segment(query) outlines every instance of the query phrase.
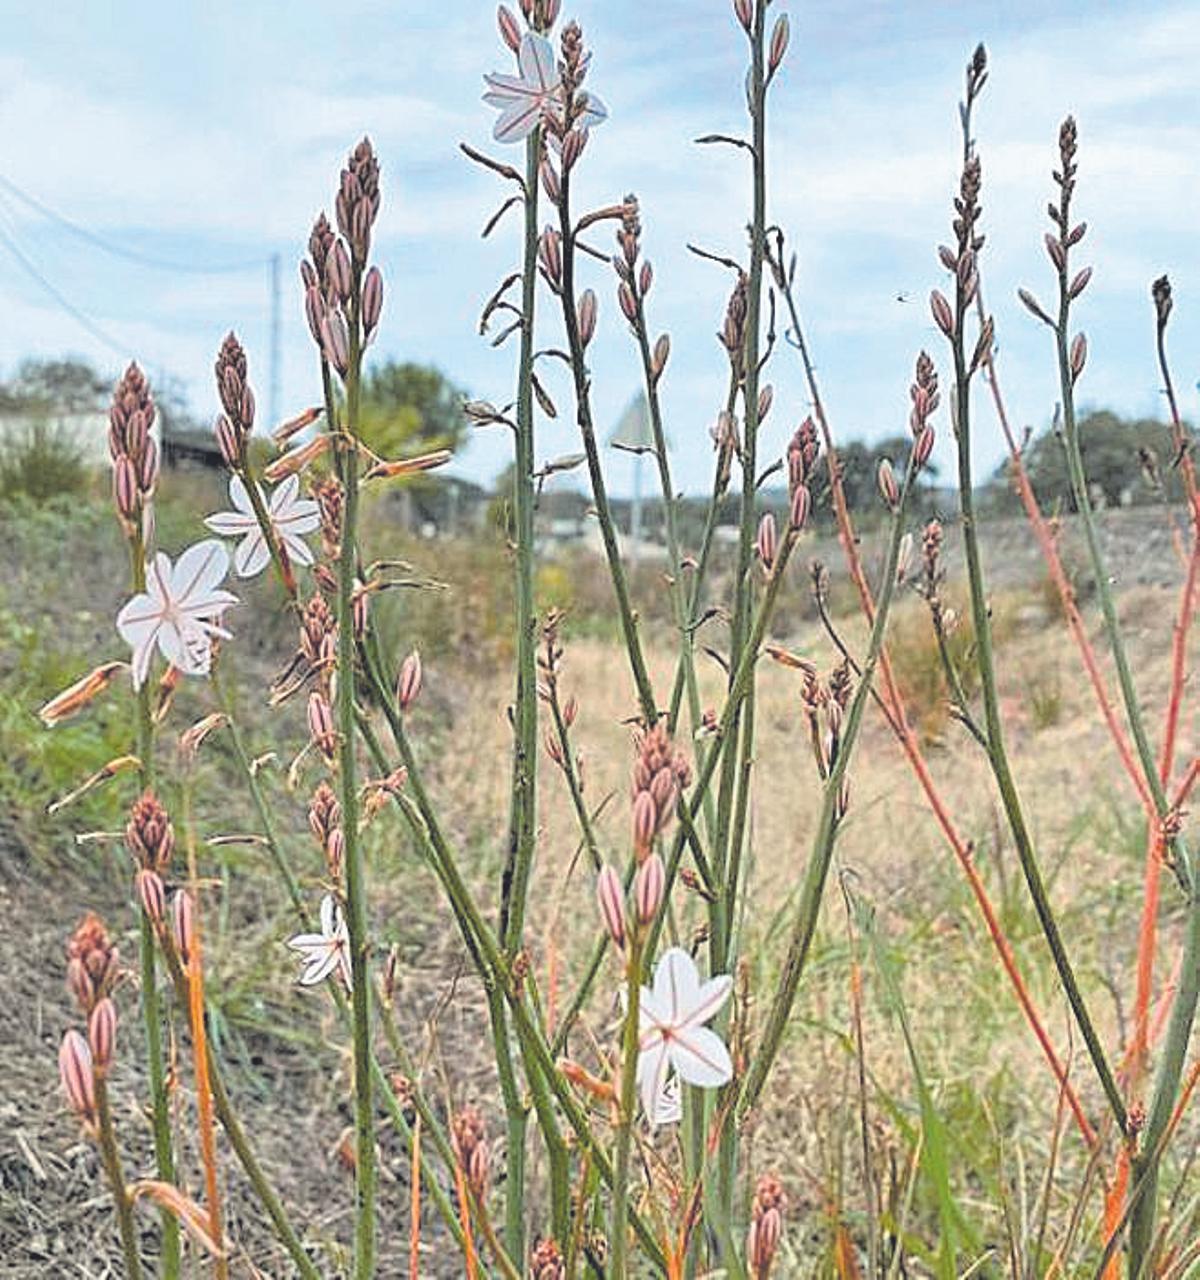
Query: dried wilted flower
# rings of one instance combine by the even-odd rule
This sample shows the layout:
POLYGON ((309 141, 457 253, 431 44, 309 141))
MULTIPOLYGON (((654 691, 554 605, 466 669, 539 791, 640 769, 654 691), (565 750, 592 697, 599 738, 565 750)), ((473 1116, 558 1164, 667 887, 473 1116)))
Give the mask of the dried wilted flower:
POLYGON ((333 715, 328 699, 321 692, 314 690, 309 696, 307 711, 308 726, 311 740, 332 767, 335 758, 338 738, 333 715))
POLYGON ((95 1125, 96 1117, 95 1086, 91 1050, 86 1040, 77 1030, 71 1029, 66 1032, 60 1047, 59 1060, 60 1078, 69 1103, 89 1128, 95 1125))
POLYGON ((635 855, 640 863, 648 856, 654 836, 663 830, 672 816, 680 794, 691 782, 691 771, 685 757, 673 749, 664 721, 659 721, 653 728, 642 733, 636 743, 638 756, 634 769, 632 792, 635 855))
POLYGON ((112 942, 104 923, 95 913, 88 911, 80 921, 69 939, 67 947, 67 982, 83 1012, 89 1015, 99 1002, 110 994, 117 975, 118 963, 118 950, 112 942))
POLYGON ((170 862, 175 842, 173 826, 167 812, 151 788, 147 789, 132 805, 125 832, 126 845, 139 867, 162 874, 170 862))
POLYGON ((889 459, 884 458, 879 464, 877 474, 877 484, 880 495, 884 502, 891 510, 895 510, 900 500, 900 493, 894 470, 889 459))
POLYGON ((106 690, 120 672, 129 668, 127 663, 116 661, 111 661, 102 664, 47 702, 38 712, 39 718, 48 729, 83 711, 93 700, 106 690))
POLYGON ((184 887, 176 891, 172 903, 172 922, 174 942, 181 961, 185 968, 190 964, 194 948, 195 938, 194 902, 190 891, 184 887))
POLYGON ((481 1112, 474 1105, 467 1105, 451 1118, 451 1140, 456 1157, 471 1189, 477 1198, 482 1199, 486 1194, 490 1169, 490 1152, 484 1123, 481 1112))
POLYGON ((340 482, 334 475, 327 475, 313 482, 311 486, 311 492, 319 507, 323 557, 330 561, 336 561, 340 554, 344 493, 340 482))

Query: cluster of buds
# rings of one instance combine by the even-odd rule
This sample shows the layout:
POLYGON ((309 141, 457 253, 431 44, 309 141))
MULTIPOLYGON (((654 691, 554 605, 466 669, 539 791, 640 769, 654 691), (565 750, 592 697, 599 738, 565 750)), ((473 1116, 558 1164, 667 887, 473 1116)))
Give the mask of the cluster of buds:
POLYGON ((132 805, 125 831, 125 843, 136 865, 135 885, 140 903, 148 918, 156 924, 162 921, 165 908, 165 891, 163 877, 173 853, 175 841, 173 826, 165 809, 152 790, 147 789, 132 805))
POLYGON ((811 417, 806 417, 789 442, 786 455, 789 495, 790 500, 789 519, 791 528, 798 531, 806 526, 811 509, 811 493, 819 452, 819 443, 816 426, 811 417))
MULTIPOLYGON (((616 234, 619 252, 613 256, 612 263, 618 279, 618 303, 623 314, 636 331, 639 326, 643 303, 652 286, 654 276, 651 263, 647 260, 640 260, 640 245, 641 227, 638 202, 635 195, 627 193, 622 206, 621 224, 616 234)), ((665 333, 656 340, 651 357, 651 379, 656 384, 665 369, 670 349, 669 337, 665 333)))
MULTIPOLYGON (((543 646, 537 660, 540 677, 538 688, 538 697, 550 706, 555 714, 555 722, 545 730, 544 744, 548 757, 561 768, 566 768, 569 746, 566 735, 576 721, 579 709, 578 700, 572 693, 561 705, 558 698, 558 682, 563 651, 558 632, 562 616, 560 611, 551 609, 543 626, 543 646)), ((583 755, 577 755, 573 762, 577 785, 583 790, 583 755)))
POLYGON ((301 274, 305 290, 305 309, 310 331, 325 361, 345 379, 350 361, 352 325, 360 325, 361 348, 371 343, 377 331, 383 306, 383 278, 377 266, 366 269, 372 231, 380 207, 379 166, 370 142, 365 138, 354 148, 342 173, 334 208, 339 234, 335 234, 324 214, 318 217, 309 238, 309 258, 301 263, 301 274))
MULTIPOLYGON (((955 217, 952 224, 956 242, 955 248, 944 245, 938 247, 938 256, 944 268, 954 276, 959 317, 963 315, 974 300, 978 289, 977 255, 984 243, 984 237, 975 230, 980 213, 979 197, 982 181, 981 163, 973 151, 965 161, 960 180, 959 194, 954 199, 955 217)), ((931 312, 938 327, 951 342, 955 341, 958 326, 955 311, 943 293, 935 288, 930 295, 931 312)), ((990 336, 981 332, 981 339, 987 335, 987 348, 990 352, 990 336)))
POLYGON ((685 757, 673 747, 664 722, 660 720, 651 728, 640 733, 636 740, 637 757, 633 772, 632 793, 633 838, 636 858, 640 864, 648 857, 655 838, 669 823, 681 793, 691 782, 691 770, 685 757))
POLYGON ((230 332, 223 341, 215 363, 216 384, 223 411, 218 417, 215 427, 215 432, 222 459, 231 470, 240 471, 245 468, 249 436, 253 430, 255 415, 255 397, 247 379, 247 359, 244 349, 234 333, 230 332))
POLYGON ((128 533, 139 527, 143 514, 151 503, 161 466, 158 446, 151 434, 156 411, 147 378, 135 363, 131 363, 116 386, 109 414, 108 446, 113 468, 113 496, 119 518, 128 533))
POLYGON ((530 1257, 530 1280, 564 1280, 566 1273, 566 1266, 561 1250, 553 1238, 545 1237, 537 1240, 530 1257))
POLYGON ((746 1254, 752 1280, 765 1280, 769 1273, 782 1236, 783 1214, 786 1207, 786 1200, 780 1181, 770 1174, 759 1178, 752 1206, 752 1219, 748 1236, 746 1254))
POLYGON ((456 1159, 471 1190, 477 1199, 481 1199, 486 1195, 490 1170, 490 1150, 482 1115, 476 1106, 467 1105, 453 1116, 451 1122, 451 1140, 456 1159))
POLYGON ((117 975, 118 954, 102 921, 90 911, 78 924, 67 944, 67 982, 87 1021, 87 1038, 74 1028, 67 1031, 60 1046, 59 1061, 60 1076, 69 1104, 90 1132, 94 1132, 97 1118, 95 1079, 107 1073, 114 1057, 117 1025, 116 1009, 110 994, 117 975))
POLYGON ((937 374, 932 359, 923 350, 916 359, 914 380, 910 387, 911 409, 909 419, 909 428, 913 440, 912 451, 912 468, 914 473, 925 467, 929 460, 935 441, 935 432, 930 419, 940 403, 937 374))
POLYGON ((537 32, 544 32, 553 27, 559 15, 561 7, 561 0, 520 0, 520 5, 523 16, 530 27, 537 32))
POLYGON ((335 884, 340 883, 344 857, 344 833, 341 823, 341 806, 333 790, 326 781, 322 781, 315 790, 308 807, 308 820, 310 828, 325 858, 329 877, 335 884))
POLYGON ((67 982, 83 1014, 90 1016, 99 1003, 109 997, 117 976, 118 966, 118 951, 112 941, 102 920, 92 912, 88 912, 78 923, 67 944, 67 982))

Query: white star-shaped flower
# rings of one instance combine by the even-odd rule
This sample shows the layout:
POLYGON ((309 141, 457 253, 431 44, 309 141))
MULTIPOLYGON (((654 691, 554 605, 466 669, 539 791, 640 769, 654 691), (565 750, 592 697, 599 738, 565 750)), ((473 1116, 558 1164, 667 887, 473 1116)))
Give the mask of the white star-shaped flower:
POLYGON ((171 665, 188 675, 207 675, 211 664, 211 643, 213 636, 228 638, 230 633, 218 625, 223 612, 238 601, 235 595, 217 588, 228 572, 229 555, 222 543, 209 538, 185 550, 174 565, 166 554, 159 552, 146 567, 146 590, 125 603, 116 618, 117 631, 132 648, 132 671, 134 687, 139 689, 146 680, 155 645, 171 665))
MULTIPOLYGON (((270 562, 270 551, 252 506, 247 488, 239 476, 230 479, 229 496, 235 510, 217 513, 206 518, 205 525, 220 536, 242 538, 234 554, 234 566, 238 576, 245 578, 257 575, 270 562)), ((281 482, 270 495, 266 508, 275 534, 293 562, 305 566, 313 564, 313 555, 301 535, 313 532, 321 524, 317 502, 299 496, 300 480, 298 475, 291 475, 281 482)))
POLYGON ((349 990, 352 984, 351 964, 348 929, 341 910, 332 894, 326 894, 322 899, 320 907, 320 933, 301 933, 289 939, 288 946, 301 956, 302 969, 298 981, 301 986, 318 985, 337 970, 349 990))
MULTIPOLYGON (((546 115, 562 114, 564 98, 561 79, 552 45, 543 36, 530 32, 523 36, 517 53, 519 76, 494 73, 484 76, 488 90, 482 100, 501 111, 492 135, 501 143, 513 143, 525 139, 546 115)), ((585 130, 601 123, 607 116, 607 109, 596 95, 581 90, 576 97, 580 110, 574 121, 574 127, 585 130)))
POLYGON ((653 988, 641 987, 639 1014, 639 1045, 637 1080, 644 1112, 651 1124, 670 1123, 679 1116, 667 1078, 672 1068, 680 1080, 701 1087, 718 1087, 732 1078, 732 1063, 726 1046, 715 1032, 704 1026, 722 1007, 730 995, 732 978, 722 974, 702 982, 695 962, 685 950, 673 946, 661 957, 655 971, 653 988))

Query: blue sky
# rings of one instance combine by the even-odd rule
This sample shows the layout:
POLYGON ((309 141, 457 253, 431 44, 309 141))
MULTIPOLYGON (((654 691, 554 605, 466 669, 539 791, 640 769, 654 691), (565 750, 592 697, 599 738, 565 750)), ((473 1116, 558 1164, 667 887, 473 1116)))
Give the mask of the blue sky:
MULTIPOLYGON (((482 242, 479 231, 506 191, 456 152, 460 139, 490 149, 491 110, 478 101, 484 72, 510 68, 490 3, 456 0, 159 3, 80 1, 37 7, 0 0, 6 39, 0 58, 0 175, 114 243, 194 267, 264 262, 234 273, 179 273, 130 264, 72 237, 0 190, 0 372, 27 354, 81 353, 114 370, 121 358, 72 319, 21 269, 3 241, 13 241, 69 301, 147 368, 185 378, 196 410, 212 413, 211 359, 231 326, 246 340, 262 406, 268 391, 267 256, 283 255, 283 410, 312 402, 317 381, 294 269, 314 214, 328 202, 344 152, 365 131, 377 142, 385 171, 378 250, 388 289, 378 355, 433 361, 473 393, 502 403, 512 395, 512 353, 477 337, 478 307, 516 261, 516 218, 482 242)), ((1186 412, 1195 417, 1200 360, 1200 96, 1200 5, 1011 0, 905 3, 775 0, 792 15, 792 47, 772 93, 770 211, 800 253, 799 292, 835 432, 844 439, 902 430, 912 359, 924 344, 944 369, 945 346, 928 318, 927 291, 943 282, 934 247, 948 235, 958 144, 955 110, 965 61, 977 39, 988 43, 992 72, 976 121, 984 169, 985 289, 996 316, 1002 376, 1017 423, 1042 427, 1054 409, 1056 375, 1045 333, 1014 299, 1018 284, 1048 296, 1053 282, 1041 245, 1058 122, 1070 110, 1080 119, 1079 211, 1091 226, 1081 256, 1097 270, 1077 313, 1092 350, 1081 397, 1139 415, 1159 411, 1148 283, 1169 270, 1177 293, 1171 340, 1186 412)), ((680 485, 695 491, 709 483, 708 429, 723 395, 725 363, 715 340, 728 279, 685 251, 689 240, 732 255, 743 250, 748 193, 742 154, 692 145, 698 134, 742 130, 745 45, 727 0, 579 0, 564 11, 579 18, 595 55, 590 83, 612 115, 593 137, 576 183, 580 209, 636 191, 642 203, 646 251, 656 268, 650 323, 673 338, 664 396, 680 485)), ((601 297, 600 333, 591 351, 598 418, 613 423, 636 386, 634 352, 615 302, 611 274, 596 262, 583 270, 601 297)), ((777 389, 765 447, 779 450, 807 407, 795 358, 782 351, 766 375, 777 389)), ((496 430, 476 434, 456 469, 486 483, 507 462, 511 442, 496 430)), ((539 457, 574 451, 569 391, 559 382, 560 419, 539 424, 539 457)), ((991 415, 980 414, 976 452, 984 471, 1001 456, 991 415)), ((631 462, 614 453, 609 468, 615 491, 629 491, 631 462)), ((542 297, 541 341, 558 340, 550 298, 542 297)), ((944 419, 936 457, 946 466, 952 457, 944 419)))

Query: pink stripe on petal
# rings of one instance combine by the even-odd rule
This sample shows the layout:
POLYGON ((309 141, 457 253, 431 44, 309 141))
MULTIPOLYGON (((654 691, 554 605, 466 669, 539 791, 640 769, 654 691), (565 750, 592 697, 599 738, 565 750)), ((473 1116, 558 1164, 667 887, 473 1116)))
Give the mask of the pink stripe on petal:
POLYGON ((686 1028, 699 1026, 709 1021, 728 1000, 732 987, 732 978, 728 974, 715 977, 702 984, 694 1000, 685 1011, 685 1015, 680 1025, 686 1028))
POLYGON ((691 1028, 685 1031, 676 1032, 668 1042, 670 1058, 681 1078, 692 1084, 702 1087, 717 1087, 732 1079, 732 1063, 726 1046, 716 1033, 706 1028, 691 1028))

